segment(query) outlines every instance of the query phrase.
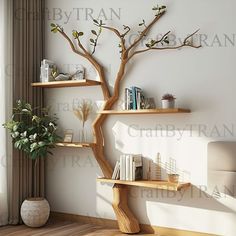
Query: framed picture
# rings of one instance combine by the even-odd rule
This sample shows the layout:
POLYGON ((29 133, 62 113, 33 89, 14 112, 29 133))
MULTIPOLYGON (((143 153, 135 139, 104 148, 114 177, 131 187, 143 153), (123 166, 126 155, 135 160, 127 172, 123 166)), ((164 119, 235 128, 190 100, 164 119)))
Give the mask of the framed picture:
POLYGON ((67 143, 71 143, 73 140, 73 130, 65 130, 64 137, 64 142, 67 143))
POLYGON ((155 101, 153 97, 149 97, 151 98, 145 98, 144 101, 144 109, 155 109, 156 107, 155 101))

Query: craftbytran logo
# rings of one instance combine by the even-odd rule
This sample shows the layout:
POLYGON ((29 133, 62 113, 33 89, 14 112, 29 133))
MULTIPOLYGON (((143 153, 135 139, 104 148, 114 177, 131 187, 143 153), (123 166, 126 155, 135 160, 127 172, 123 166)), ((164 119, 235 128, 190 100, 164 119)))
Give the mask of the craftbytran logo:
POLYGON ((132 189, 132 187, 129 191, 129 197, 135 199, 139 198, 140 199, 158 199, 159 201, 163 199, 165 201, 169 199, 175 200, 175 201, 180 203, 180 202, 188 204, 189 199, 208 199, 217 200, 228 199, 233 196, 234 198, 236 195, 236 187, 235 185, 229 186, 224 185, 220 186, 215 185, 210 188, 208 186, 204 185, 192 185, 187 188, 183 189, 180 191, 170 191, 158 189, 132 189))
MULTIPOLYGON (((216 47, 220 48, 235 47, 236 45, 236 35, 235 33, 227 34, 219 34, 215 33, 211 35, 206 34, 202 32, 199 30, 190 40, 192 43, 195 42, 205 48, 205 47, 209 47, 213 48, 216 47)), ((172 47, 183 44, 184 40, 184 37, 179 37, 173 33, 169 33, 168 36, 169 46, 173 46, 172 47)), ((154 39, 158 40, 163 37, 163 34, 157 34, 154 38, 147 37, 141 40, 140 44, 144 47, 145 47, 147 42, 149 42, 154 39)), ((129 44, 132 44, 139 35, 138 31, 137 33, 133 33, 129 35, 128 40, 129 44)))
POLYGON ((128 135, 133 138, 138 138, 136 137, 144 138, 142 137, 155 138, 153 137, 158 138, 162 137, 167 138, 175 138, 179 141, 180 140, 184 137, 204 137, 215 138, 232 137, 236 137, 236 135, 235 124, 226 124, 218 125, 214 124, 210 125, 204 124, 187 124, 183 127, 179 128, 173 124, 165 124, 167 125, 157 124, 156 126, 148 128, 144 128, 140 127, 141 126, 137 124, 133 124, 128 127, 128 135))
POLYGON ((64 10, 60 8, 53 8, 51 9, 46 9, 45 14, 47 20, 60 21, 61 21, 65 24, 67 24, 71 21, 76 21, 74 20, 81 21, 89 21, 94 19, 98 19, 106 21, 109 20, 116 20, 116 21, 121 19, 121 8, 116 8, 118 9, 112 8, 102 8, 98 9, 88 8, 74 8, 69 11, 64 10))
MULTIPOLYGON (((56 22, 59 21, 63 24, 67 24, 71 22, 80 21, 90 21, 94 19, 99 19, 104 21, 111 20, 119 21, 121 18, 121 8, 95 8, 97 9, 91 8, 73 8, 69 10, 67 10, 60 8, 45 8, 44 17, 46 21, 52 21, 56 22)), ((42 17, 42 13, 41 13, 37 11, 28 11, 27 9, 23 8, 17 8, 14 13, 15 19, 20 20, 40 20, 42 17)))

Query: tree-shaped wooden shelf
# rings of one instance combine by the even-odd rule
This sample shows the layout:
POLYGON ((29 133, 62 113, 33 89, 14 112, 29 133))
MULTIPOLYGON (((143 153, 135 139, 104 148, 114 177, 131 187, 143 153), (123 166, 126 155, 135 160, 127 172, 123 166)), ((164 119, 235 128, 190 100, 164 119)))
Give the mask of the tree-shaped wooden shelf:
POLYGON ((77 148, 91 148, 95 146, 95 143, 86 143, 74 142, 70 143, 60 142, 61 143, 56 143, 56 146, 58 147, 62 147, 77 148))
POLYGON ((50 88, 56 88, 71 87, 75 87, 90 86, 94 86, 101 85, 101 82, 93 80, 70 80, 66 81, 59 81, 45 82, 41 83, 43 82, 32 83, 32 87, 50 88))
MULTIPOLYGON (((103 110, 98 115, 93 124, 94 144, 85 144, 92 148, 94 155, 106 179, 100 179, 101 182, 109 182, 114 184, 113 189, 113 201, 112 205, 117 217, 119 227, 122 232, 131 234, 140 232, 139 222, 134 215, 128 205, 128 192, 127 187, 132 185, 136 186, 167 189, 171 188, 174 192, 190 185, 187 183, 176 186, 166 182, 141 181, 129 182, 125 181, 111 180, 113 169, 111 165, 105 156, 104 147, 104 141, 103 126, 106 119, 109 114, 166 114, 189 113, 190 110, 182 108, 162 110, 164 109, 125 111, 117 111, 111 110, 118 101, 120 96, 120 83, 124 80, 129 64, 132 59, 145 53, 157 51, 170 50, 174 50, 186 47, 195 48, 201 47, 201 45, 195 45, 192 39, 196 34, 198 30, 190 34, 177 45, 169 45, 169 38, 170 30, 158 39, 153 39, 147 42, 144 48, 140 47, 144 40, 148 35, 153 27, 166 12, 166 6, 158 6, 153 8, 154 12, 154 17, 152 21, 148 23, 144 22, 139 26, 145 26, 131 43, 126 39, 132 29, 128 25, 124 25, 124 29, 122 31, 116 28, 107 25, 101 20, 95 20, 93 21, 98 30, 91 30, 93 36, 90 38, 91 48, 86 48, 81 39, 85 33, 73 30, 73 40, 65 33, 66 31, 59 25, 51 23, 52 33, 59 33, 68 43, 74 53, 85 59, 93 66, 97 73, 101 82, 93 81, 88 81, 64 82, 52 82, 45 84, 34 83, 32 86, 46 88, 84 86, 101 85, 104 99, 104 105, 103 110), (118 37, 119 43, 120 59, 120 63, 117 75, 115 80, 113 92, 110 92, 104 66, 100 62, 94 55, 98 42, 100 36, 103 30, 109 31, 118 37)), ((72 144, 76 147, 84 147, 84 144, 72 144)), ((60 146, 65 147, 71 144, 63 144, 60 146)))
POLYGON ((144 114, 172 114, 185 113, 189 113, 192 111, 188 109, 178 108, 174 108, 172 109, 150 109, 132 110, 104 110, 98 113, 101 113, 99 114, 116 115, 121 115, 144 114))
POLYGON ((98 178, 97 181, 100 182, 115 184, 127 185, 132 186, 148 188, 159 189, 173 191, 180 191, 181 189, 185 189, 191 186, 191 184, 189 183, 171 183, 167 181, 142 180, 134 181, 127 181, 117 180, 102 178, 98 178))

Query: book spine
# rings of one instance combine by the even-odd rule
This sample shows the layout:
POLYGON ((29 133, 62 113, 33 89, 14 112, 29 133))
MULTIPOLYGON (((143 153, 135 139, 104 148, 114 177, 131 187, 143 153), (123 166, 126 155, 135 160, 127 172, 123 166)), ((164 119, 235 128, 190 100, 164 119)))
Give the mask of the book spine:
POLYGON ((129 90, 127 87, 125 90, 125 102, 124 100, 125 106, 125 110, 129 110, 129 90))
POLYGON ((135 161, 133 161, 132 171, 133 181, 137 180, 136 179, 135 177, 136 175, 136 170, 135 161))
POLYGON ((126 180, 126 168, 125 165, 126 167, 125 155, 121 155, 120 160, 120 180, 126 180))
POLYGON ((129 181, 130 179, 130 155, 127 155, 126 158, 125 162, 126 164, 125 168, 126 172, 126 180, 129 181))
POLYGON ((133 103, 133 108, 131 109, 136 110, 137 110, 137 103, 136 92, 136 88, 134 87, 130 88, 132 89, 132 98, 133 102, 132 105, 133 103))
POLYGON ((133 97, 132 92, 133 91, 129 90, 129 110, 132 110, 133 108, 133 97))
POLYGON ((136 95, 137 109, 141 109, 141 99, 142 89, 137 87, 135 88, 136 90, 136 95))
POLYGON ((115 179, 116 172, 117 164, 116 162, 116 164, 112 175, 112 179, 115 179))
POLYGON ((130 169, 130 179, 128 180, 133 181, 134 181, 133 168, 133 164, 134 166, 133 161, 133 157, 134 156, 130 155, 130 165, 129 163, 130 167, 129 165, 130 169))
POLYGON ((123 165, 123 159, 121 154, 120 159, 120 180, 123 180, 123 167, 122 169, 123 165))
POLYGON ((117 161, 113 172, 112 179, 116 179, 117 174, 119 166, 119 161, 117 161))

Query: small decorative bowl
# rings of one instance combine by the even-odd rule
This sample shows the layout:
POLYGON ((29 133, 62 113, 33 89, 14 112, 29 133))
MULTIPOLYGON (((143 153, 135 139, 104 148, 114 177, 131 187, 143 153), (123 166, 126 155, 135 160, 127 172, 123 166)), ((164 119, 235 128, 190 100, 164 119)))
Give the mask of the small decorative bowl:
POLYGON ((168 174, 168 182, 173 183, 178 183, 179 181, 179 175, 177 174, 168 174))

